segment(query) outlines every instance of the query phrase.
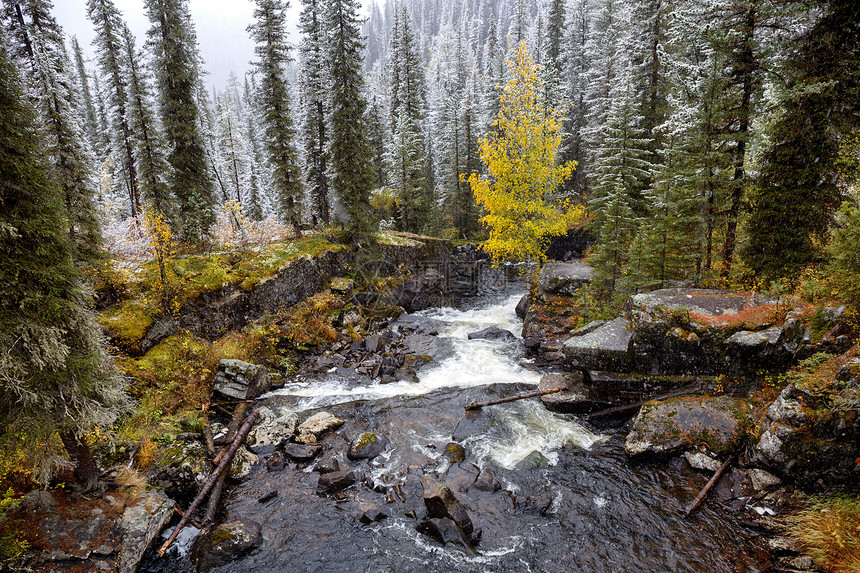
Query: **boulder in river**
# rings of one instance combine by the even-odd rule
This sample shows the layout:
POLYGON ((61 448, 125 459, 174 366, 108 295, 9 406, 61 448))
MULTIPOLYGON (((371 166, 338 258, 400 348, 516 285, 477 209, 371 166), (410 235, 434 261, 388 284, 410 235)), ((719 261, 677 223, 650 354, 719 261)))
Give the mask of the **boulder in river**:
POLYGON ((705 396, 685 396, 661 401, 649 402, 642 406, 625 441, 625 450, 629 455, 673 453, 697 444, 706 444, 710 450, 718 454, 729 454, 739 445, 744 429, 750 422, 750 408, 745 402, 726 396, 711 397, 705 396))
POLYGON ((386 437, 373 432, 364 432, 351 442, 346 456, 351 460, 372 459, 384 452, 388 447, 389 441, 386 437))
POLYGON ((449 297, 446 279, 444 275, 433 269, 428 269, 423 272, 413 276, 413 278, 396 289, 394 296, 397 305, 401 306, 406 312, 411 313, 437 306, 443 306, 449 297))
POLYGON ((234 359, 222 359, 219 364, 218 371, 215 376, 213 389, 216 394, 229 399, 242 400, 249 400, 257 398, 269 390, 271 383, 268 371, 265 367, 234 359))
POLYGON ((334 493, 350 487, 357 482, 357 477, 354 471, 350 470, 343 470, 321 474, 317 484, 317 494, 322 495, 334 493))
POLYGON ((297 423, 297 415, 290 410, 283 408, 260 406, 258 410, 258 421, 248 434, 247 443, 256 453, 269 453, 289 440, 294 434, 297 423))
POLYGON ((517 339, 514 334, 507 330, 492 326, 479 331, 473 332, 467 335, 469 340, 493 340, 512 341, 517 339))
POLYGON ((344 421, 331 413, 323 411, 313 415, 308 418, 297 427, 297 436, 296 441, 308 444, 314 444, 323 435, 328 432, 338 428, 343 425, 344 421))
POLYGON ((460 546, 468 550, 472 550, 472 542, 469 536, 450 518, 430 518, 420 522, 415 528, 418 532, 442 544, 452 544, 460 546))
POLYGON ((254 521, 247 519, 241 518, 217 525, 196 539, 191 551, 191 557, 196 566, 198 572, 203 572, 226 565, 247 555, 261 546, 263 541, 260 525, 254 521))
POLYGON ((528 293, 520 299, 515 308, 515 315, 521 319, 524 319, 526 315, 530 300, 528 293))
POLYGON ((534 450, 514 466, 516 470, 532 470, 542 468, 551 465, 549 461, 540 451, 534 450))
POLYGON ((467 536, 471 535, 474 529, 472 521, 465 507, 455 496, 448 486, 439 482, 430 475, 425 474, 421 478, 425 506, 430 516, 440 518, 449 518, 460 527, 467 536))
POLYGON ((299 463, 312 461, 321 451, 323 447, 316 445, 309 445, 294 443, 285 445, 284 450, 284 455, 291 460, 299 463))

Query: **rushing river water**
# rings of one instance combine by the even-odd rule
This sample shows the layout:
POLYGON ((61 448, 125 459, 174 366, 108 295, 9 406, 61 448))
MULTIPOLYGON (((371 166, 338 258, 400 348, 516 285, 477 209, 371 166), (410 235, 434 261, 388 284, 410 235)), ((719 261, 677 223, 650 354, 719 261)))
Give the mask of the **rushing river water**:
MULTIPOLYGON (((630 462, 623 450, 624 432, 619 429, 590 427, 573 416, 550 413, 535 398, 486 408, 471 424, 471 434, 462 439, 467 462, 452 468, 442 453, 464 415, 463 405, 471 399, 485 400, 533 389, 542 375, 524 361, 522 341, 467 340, 467 334, 494 325, 519 335, 521 324, 513 309, 521 293, 474 300, 468 310, 438 309, 420 313, 439 322, 438 335, 454 352, 440 363, 427 365, 419 373, 419 381, 382 384, 330 377, 296 382, 275 393, 299 412, 300 419, 324 409, 348 421, 326 444, 336 451, 344 452, 349 439, 368 429, 389 438, 389 450, 371 462, 346 462, 364 475, 363 483, 347 491, 341 500, 315 494, 316 474, 311 467, 269 472, 263 467, 231 491, 226 503, 226 519, 241 517, 260 522, 266 542, 262 550, 222 569, 235 572, 291 571, 350 572, 653 572, 748 572, 769 570, 764 542, 752 531, 741 526, 725 504, 711 500, 689 520, 681 512, 708 478, 691 470, 681 461, 654 463, 630 462), (415 531, 424 510, 417 477, 428 472, 452 483, 470 479, 468 467, 491 473, 504 489, 494 493, 468 489, 456 493, 483 534, 475 554, 453 545, 442 546, 415 531), (389 517, 366 527, 356 519, 372 503, 389 517), (519 462, 537 450, 549 463, 535 469, 516 469, 519 462), (256 500, 275 490, 279 495, 264 504, 256 500)), ((148 560, 143 571, 188 571, 187 559, 174 554, 168 561, 148 560)))

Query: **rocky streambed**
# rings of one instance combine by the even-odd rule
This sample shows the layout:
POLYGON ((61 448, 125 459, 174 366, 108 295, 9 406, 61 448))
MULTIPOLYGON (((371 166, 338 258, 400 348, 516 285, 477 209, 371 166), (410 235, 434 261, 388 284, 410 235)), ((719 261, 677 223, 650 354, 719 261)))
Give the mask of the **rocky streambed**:
POLYGON ((371 345, 392 345, 408 355, 425 357, 414 378, 393 376, 387 380, 347 365, 350 349, 323 355, 299 378, 257 401, 264 418, 249 448, 259 461, 231 491, 219 521, 226 527, 209 531, 192 547, 178 545, 164 558, 148 557, 141 571, 191 571, 195 568, 229 571, 269 571, 287 569, 307 571, 768 571, 770 554, 766 542, 744 519, 759 506, 747 476, 739 473, 722 482, 713 502, 687 520, 682 511, 709 477, 679 457, 661 464, 632 461, 625 449, 626 430, 611 424, 589 425, 578 415, 551 411, 537 399, 490 406, 467 414, 463 406, 472 399, 483 401, 535 389, 545 373, 526 355, 514 307, 522 294, 514 289, 471 302, 466 310, 432 309, 396 320, 371 345), (273 425, 283 432, 275 439, 262 438, 273 425), (468 336, 494 326, 492 338, 468 336))

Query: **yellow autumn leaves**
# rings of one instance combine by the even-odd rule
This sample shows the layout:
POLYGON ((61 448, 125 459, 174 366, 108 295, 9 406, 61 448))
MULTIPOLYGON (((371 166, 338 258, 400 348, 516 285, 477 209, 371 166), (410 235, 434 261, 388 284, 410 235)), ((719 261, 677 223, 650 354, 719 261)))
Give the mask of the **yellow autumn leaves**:
POLYGON ((562 235, 583 216, 584 208, 571 206, 568 201, 553 203, 550 199, 562 183, 571 176, 576 166, 575 161, 556 166, 556 154, 561 142, 561 111, 549 108, 542 99, 543 86, 538 74, 539 66, 534 64, 523 42, 516 52, 516 62, 508 61, 509 79, 503 89, 500 100, 500 110, 493 130, 481 142, 481 158, 488 168, 489 176, 479 177, 474 173, 468 180, 478 203, 487 214, 481 219, 491 233, 482 246, 495 262, 505 260, 542 262, 545 258, 544 250, 550 236, 562 235))

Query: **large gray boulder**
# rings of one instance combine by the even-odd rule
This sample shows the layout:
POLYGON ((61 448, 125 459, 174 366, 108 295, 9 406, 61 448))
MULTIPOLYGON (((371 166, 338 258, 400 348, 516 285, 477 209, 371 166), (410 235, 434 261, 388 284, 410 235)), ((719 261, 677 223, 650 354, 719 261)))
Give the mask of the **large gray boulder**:
POLYGON ((126 508, 121 519, 121 542, 119 558, 119 573, 134 573, 144 554, 170 520, 173 514, 175 502, 158 491, 148 491, 133 505, 126 508))
POLYGON ((604 370, 620 372, 628 372, 632 369, 631 352, 632 333, 629 327, 629 321, 623 317, 619 317, 582 336, 571 337, 563 344, 563 351, 568 364, 572 369, 604 370))
POLYGON ((221 359, 214 381, 214 392, 219 395, 228 399, 243 400, 255 399, 270 389, 271 383, 268 371, 265 367, 234 359, 221 359))
POLYGON ((792 361, 803 340, 804 330, 801 323, 786 321, 785 328, 774 324, 784 312, 784 303, 777 298, 741 292, 699 289, 673 288, 638 294, 629 298, 627 309, 632 335, 633 366, 636 372, 647 374, 750 374, 762 369, 785 367, 792 361))
POLYGON ((593 269, 588 264, 580 263, 547 262, 539 273, 537 281, 539 290, 545 294, 568 296, 575 294, 583 285, 590 282, 593 269))
POLYGON ((295 432, 298 419, 296 413, 286 408, 272 405, 272 406, 261 406, 257 408, 258 414, 258 420, 249 433, 246 442, 250 448, 258 453, 267 454, 288 441, 295 432))
POLYGON ((315 444, 319 438, 326 433, 338 428, 343 425, 344 420, 328 412, 323 411, 313 415, 308 418, 297 427, 297 436, 296 441, 307 444, 315 444))
POLYGON ((750 422, 750 407, 743 402, 727 396, 712 397, 702 396, 687 396, 661 401, 649 402, 642 406, 625 441, 625 451, 630 455, 674 453, 695 445, 704 444, 713 452, 719 454, 731 452, 739 445, 744 429, 750 422))
POLYGON ((860 491, 856 459, 860 459, 860 382, 853 373, 860 365, 858 361, 848 363, 838 372, 834 381, 830 384, 810 389, 798 384, 788 384, 768 409, 760 428, 760 435, 755 451, 754 461, 780 475, 790 479, 809 490, 820 491, 822 487, 843 488, 853 491, 860 491))

